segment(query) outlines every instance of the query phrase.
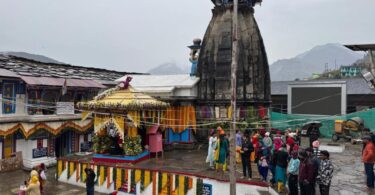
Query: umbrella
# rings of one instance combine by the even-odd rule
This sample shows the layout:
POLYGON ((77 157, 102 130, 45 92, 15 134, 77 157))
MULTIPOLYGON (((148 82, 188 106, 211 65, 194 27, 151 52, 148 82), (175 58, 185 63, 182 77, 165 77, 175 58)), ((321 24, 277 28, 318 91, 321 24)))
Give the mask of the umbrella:
POLYGON ((305 123, 302 127, 302 129, 307 129, 311 126, 314 126, 320 128, 322 125, 323 124, 319 121, 312 121, 305 123))
POLYGON ((322 125, 323 124, 319 121, 312 121, 305 123, 302 127, 302 129, 301 134, 304 135, 308 135, 309 133, 308 131, 309 127, 314 126, 318 128, 320 128, 322 125))

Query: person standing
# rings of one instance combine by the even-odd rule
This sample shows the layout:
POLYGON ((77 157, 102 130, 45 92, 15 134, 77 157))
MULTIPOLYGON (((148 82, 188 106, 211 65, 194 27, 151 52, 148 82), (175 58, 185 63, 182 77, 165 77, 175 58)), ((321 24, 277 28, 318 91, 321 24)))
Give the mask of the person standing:
POLYGON ((228 140, 225 137, 225 133, 224 131, 220 131, 219 138, 217 142, 217 148, 215 152, 215 156, 216 168, 217 172, 219 169, 221 165, 224 172, 225 172, 227 168, 227 158, 228 154, 229 146, 228 140))
POLYGON ((320 135, 320 132, 318 127, 314 126, 312 126, 310 132, 309 130, 309 135, 310 147, 313 147, 313 142, 319 139, 320 135))
POLYGON ((313 194, 315 194, 316 189, 316 177, 318 176, 318 172, 320 165, 320 159, 315 155, 314 150, 315 149, 308 147, 310 148, 306 148, 305 150, 307 154, 308 159, 313 165, 313 175, 312 186, 313 194))
POLYGON ((296 139, 296 144, 301 145, 301 141, 300 132, 299 128, 296 128, 295 133, 296 137, 295 141, 296 139))
POLYGON ((308 157, 306 151, 301 151, 299 155, 300 160, 299 173, 299 184, 301 192, 301 195, 315 195, 314 190, 313 192, 314 176, 314 166, 312 162, 308 157))
POLYGON ((317 178, 317 182, 319 186, 320 192, 321 195, 329 195, 329 191, 332 177, 333 177, 333 174, 334 168, 330 160, 329 159, 329 152, 325 150, 321 150, 323 151, 320 151, 320 156, 321 160, 317 178))
POLYGON ((249 135, 246 133, 245 133, 242 138, 242 144, 240 154, 241 152, 241 157, 243 169, 243 177, 240 178, 244 178, 248 177, 249 181, 252 177, 252 173, 250 157, 251 153, 254 150, 253 145, 250 141, 249 139, 249 135))
POLYGON ((241 156, 240 152, 242 145, 242 138, 241 134, 239 130, 237 130, 236 133, 236 163, 241 163, 241 156))
POLYGON ((265 182, 267 181, 269 166, 270 159, 271 153, 269 148, 263 144, 261 150, 260 149, 260 154, 259 169, 260 175, 262 176, 262 180, 265 182))
POLYGON ((281 193, 283 191, 284 185, 285 187, 287 177, 286 176, 286 170, 288 163, 288 158, 289 156, 286 150, 286 146, 284 145, 277 151, 276 158, 276 171, 275 169, 276 175, 275 179, 277 183, 277 188, 279 193, 281 193))
POLYGON ((362 160, 364 164, 367 181, 367 186, 369 189, 370 190, 374 190, 374 181, 375 179, 374 172, 375 154, 375 148, 374 144, 371 140, 371 136, 367 135, 362 138, 362 139, 365 146, 364 147, 362 154, 362 160))
POLYGON ((288 165, 288 169, 287 169, 289 177, 288 176, 288 181, 289 195, 298 195, 298 175, 299 171, 300 161, 298 158, 298 152, 294 151, 292 153, 292 157, 288 165))
POLYGON ((38 168, 39 177, 40 187, 40 191, 42 195, 44 192, 44 187, 46 183, 47 179, 45 172, 46 172, 46 168, 44 163, 41 163, 38 168))
POLYGON ((216 148, 217 143, 217 139, 214 129, 212 129, 210 133, 209 144, 208 150, 208 154, 206 159, 206 163, 210 163, 210 168, 213 169, 214 169, 214 156, 216 148))
POLYGON ((92 169, 90 168, 85 168, 85 170, 84 170, 86 174, 86 187, 87 195, 94 195, 94 191, 95 179, 96 175, 92 169))
POLYGON ((295 144, 295 141, 293 137, 293 134, 289 133, 287 138, 286 139, 287 151, 290 155, 292 151, 295 144))
POLYGON ((39 178, 37 174, 38 173, 34 174, 32 172, 32 175, 28 183, 27 187, 25 191, 26 191, 28 195, 41 195, 40 189, 40 185, 39 178))
POLYGON ((278 150, 282 147, 283 143, 281 136, 281 131, 277 131, 277 133, 273 139, 273 149, 275 152, 280 151, 278 150))
POLYGON ((267 132, 266 131, 265 136, 263 139, 263 144, 270 149, 272 148, 272 140, 270 136, 270 134, 271 133, 267 132))

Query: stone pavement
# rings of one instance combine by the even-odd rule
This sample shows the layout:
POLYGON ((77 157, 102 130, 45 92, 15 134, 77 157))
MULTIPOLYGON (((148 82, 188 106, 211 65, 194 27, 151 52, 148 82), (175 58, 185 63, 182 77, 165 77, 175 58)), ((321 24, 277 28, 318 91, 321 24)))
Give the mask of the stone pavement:
MULTIPOLYGON (((374 194, 367 191, 365 184, 365 176, 363 172, 363 165, 361 161, 361 145, 353 145, 349 143, 339 142, 339 144, 345 145, 345 151, 342 153, 331 153, 331 159, 335 167, 334 175, 331 187, 331 195, 359 195, 374 194)), ((209 169, 207 164, 205 162, 206 154, 206 150, 202 149, 203 150, 193 150, 189 151, 181 150, 177 150, 165 153, 164 158, 152 159, 138 164, 134 166, 139 168, 158 169, 179 172, 186 172, 225 180, 229 178, 227 173, 223 174, 209 169)), ((0 195, 17 194, 19 186, 25 180, 28 178, 29 172, 20 170, 16 171, 4 173, 0 173, 0 195)), ((46 189, 46 194, 57 195, 73 194, 78 195, 85 195, 85 189, 80 187, 54 181, 55 168, 50 168, 47 173, 49 180, 46 189)), ((259 176, 255 164, 252 164, 254 178, 253 181, 259 181, 259 176)), ((237 175, 238 177, 242 175, 242 168, 239 164, 237 167, 237 175)), ((321 140, 322 143, 328 143, 328 140, 321 140)))
MULTIPOLYGON (((0 173, 0 195, 11 195, 18 194, 19 187, 23 182, 29 178, 29 171, 19 170, 15 171, 3 173, 0 173)), ((59 182, 57 182, 54 178, 56 172, 56 168, 51 168, 47 171, 47 175, 48 181, 45 190, 45 195, 86 195, 86 191, 85 188, 75 186, 59 182)), ((100 193, 94 193, 97 195, 103 195, 100 193)))
POLYGON ((375 192, 368 192, 366 189, 364 169, 364 165, 361 161, 361 150, 362 146, 361 144, 357 145, 353 145, 349 143, 341 142, 340 143, 345 145, 345 151, 342 153, 331 153, 331 159, 334 165, 335 170, 334 172, 334 176, 332 180, 331 188, 330 193, 332 195, 358 195, 375 194, 375 192))

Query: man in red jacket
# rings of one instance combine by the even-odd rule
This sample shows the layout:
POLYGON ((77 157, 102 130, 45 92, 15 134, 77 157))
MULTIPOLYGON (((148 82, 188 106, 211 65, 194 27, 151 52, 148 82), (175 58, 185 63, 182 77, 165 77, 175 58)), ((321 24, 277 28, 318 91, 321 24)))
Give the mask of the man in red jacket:
POLYGON ((299 172, 299 184, 301 192, 301 195, 314 195, 314 186, 315 178, 314 169, 314 165, 310 158, 308 158, 306 151, 301 151, 299 154, 300 161, 299 172))
POLYGON ((371 190, 375 189, 374 188, 374 181, 375 179, 374 172, 375 154, 375 147, 370 136, 367 135, 362 138, 363 142, 365 145, 362 155, 362 160, 364 164, 366 176, 367 178, 367 187, 371 190))

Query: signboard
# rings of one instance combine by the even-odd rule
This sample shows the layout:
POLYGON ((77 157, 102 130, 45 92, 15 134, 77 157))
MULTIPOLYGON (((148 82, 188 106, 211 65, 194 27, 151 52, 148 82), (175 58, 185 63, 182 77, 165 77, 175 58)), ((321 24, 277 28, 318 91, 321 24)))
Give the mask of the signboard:
POLYGON ((92 146, 92 142, 84 142, 80 144, 80 152, 85 152, 90 151, 92 146))
POLYGON ((33 158, 37 158, 46 157, 47 155, 47 151, 48 153, 47 147, 42 147, 44 148, 36 148, 32 150, 32 156, 33 158))
POLYGON ((202 195, 212 195, 212 184, 207 184, 203 183, 203 187, 201 188, 203 188, 202 193, 202 195))
POLYGON ((57 102, 56 105, 56 114, 59 115, 68 115, 76 113, 74 111, 74 102, 57 102))

